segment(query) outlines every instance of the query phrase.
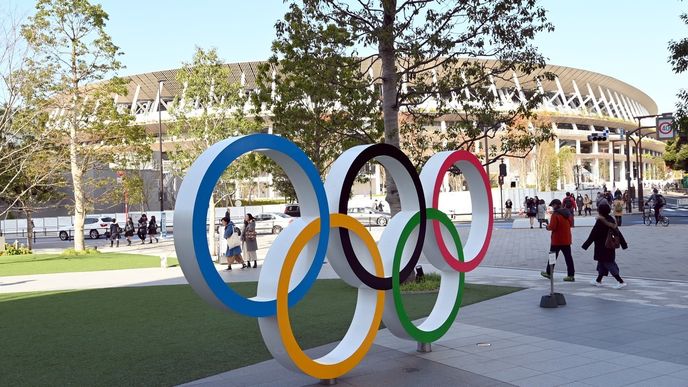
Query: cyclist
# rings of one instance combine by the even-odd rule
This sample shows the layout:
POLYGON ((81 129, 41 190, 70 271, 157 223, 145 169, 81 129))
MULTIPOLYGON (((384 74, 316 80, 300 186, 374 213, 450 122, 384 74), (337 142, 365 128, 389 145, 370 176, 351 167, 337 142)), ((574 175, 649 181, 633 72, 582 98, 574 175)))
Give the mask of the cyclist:
POLYGON ((662 207, 666 205, 666 201, 663 195, 659 194, 657 188, 653 188, 653 193, 645 203, 646 207, 651 201, 653 203, 654 213, 656 225, 658 225, 660 218, 660 211, 662 207))

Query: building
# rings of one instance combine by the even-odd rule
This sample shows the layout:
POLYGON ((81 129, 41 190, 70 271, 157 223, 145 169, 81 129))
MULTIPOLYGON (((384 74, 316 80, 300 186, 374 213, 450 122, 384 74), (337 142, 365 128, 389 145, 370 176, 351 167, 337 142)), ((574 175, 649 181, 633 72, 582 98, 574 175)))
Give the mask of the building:
MULTIPOLYGON (((548 65, 542 70, 556 74, 554 80, 544 80, 535 86, 548 97, 537 110, 538 116, 552 125, 556 138, 553 142, 554 153, 559 154, 566 146, 573 157, 556 185, 560 189, 572 189, 578 186, 600 186, 626 188, 626 142, 621 140, 621 134, 637 128, 639 122, 633 117, 657 114, 657 104, 641 90, 610 76, 571 67, 548 65), (587 135, 608 130, 610 141, 589 141, 587 135)), ((193 103, 185 100, 184 86, 179 84, 175 78, 178 69, 127 76, 129 83, 128 96, 115 96, 118 108, 135 116, 135 122, 145 127, 148 132, 156 135, 160 131, 163 137, 163 153, 169 152, 174 142, 181 140, 166 135, 168 123, 172 118, 167 109, 177 96, 182 103, 193 103)), ((653 161, 663 155, 665 144, 646 136, 642 141, 642 156, 631 146, 631 163, 628 171, 633 179, 637 178, 639 162, 642 166, 646 182, 652 178, 662 179, 659 162, 653 161)), ((506 186, 546 190, 538 183, 538 149, 524 159, 506 158, 509 173, 505 180, 506 186)), ((520 103, 524 97, 523 82, 514 73, 512 79, 494 81, 492 91, 500 100, 502 108, 506 110, 520 103)), ((251 93, 255 88, 258 62, 227 63, 236 84, 241 84, 242 92, 251 93)), ((384 191, 382 171, 377 167, 365 172, 370 180, 354 187, 354 194, 379 195, 384 191)), ((258 195, 270 197, 274 195, 269 176, 263 176, 258 181, 258 195)), ((175 191, 179 181, 166 173, 165 184, 167 191, 175 191)), ((154 160, 147 168, 154 170, 159 168, 156 142, 154 160)), ((473 150, 477 155, 485 150, 477 142, 473 150)), ((490 172, 495 182, 498 168, 494 166, 490 172)), ((165 195, 173 201, 174 194, 169 192, 165 195)), ((438 121, 438 127, 448 124, 443 121, 438 121)), ((450 184, 446 183, 445 190, 451 190, 450 184)), ((164 170, 169 170, 164 162, 164 170)), ((500 141, 498 137, 491 141, 500 141)))

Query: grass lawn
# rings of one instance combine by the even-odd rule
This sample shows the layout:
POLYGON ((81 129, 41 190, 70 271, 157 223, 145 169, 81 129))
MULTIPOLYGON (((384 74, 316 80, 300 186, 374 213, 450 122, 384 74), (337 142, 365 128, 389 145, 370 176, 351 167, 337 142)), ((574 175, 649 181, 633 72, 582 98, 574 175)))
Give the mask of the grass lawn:
MULTIPOLYGON (((45 254, 38 254, 7 256, 0 256, 0 276, 4 276, 74 272, 81 272, 107 270, 160 267, 160 258, 156 256, 114 253, 99 253, 101 254, 77 255, 45 254)), ((168 266, 178 265, 177 258, 168 258, 168 266)))
MULTIPOLYGON (((67 292, 0 294, 0 372, 2 385, 172 385, 194 380, 272 358, 262 341, 256 319, 216 310, 200 299, 188 285, 135 288, 117 288, 67 292)), ((339 280, 318 280, 304 300, 290 310, 295 335, 304 349, 340 340, 348 328, 356 300, 356 291, 339 280)), ((463 305, 474 303, 513 292, 520 289, 466 284, 463 305)), ((427 315, 432 308, 436 294, 412 294, 403 296, 409 316, 417 318, 427 315)), ((239 292, 246 295, 255 295, 256 283, 231 284, 239 292)))

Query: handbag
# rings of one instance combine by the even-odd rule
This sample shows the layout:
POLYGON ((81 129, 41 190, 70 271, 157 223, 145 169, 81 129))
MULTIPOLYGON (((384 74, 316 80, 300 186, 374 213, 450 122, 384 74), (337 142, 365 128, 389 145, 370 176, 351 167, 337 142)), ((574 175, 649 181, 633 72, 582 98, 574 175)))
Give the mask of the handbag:
POLYGON ((241 241, 239 235, 238 237, 237 233, 233 233, 227 238, 226 238, 228 249, 232 249, 241 245, 241 241))
POLYGON ((608 249, 618 249, 620 246, 620 237, 616 230, 612 229, 609 229, 607 235, 605 242, 605 247, 608 249))
POLYGON ((255 230, 247 230, 249 231, 245 231, 245 239, 248 240, 254 240, 256 239, 257 233, 255 230))

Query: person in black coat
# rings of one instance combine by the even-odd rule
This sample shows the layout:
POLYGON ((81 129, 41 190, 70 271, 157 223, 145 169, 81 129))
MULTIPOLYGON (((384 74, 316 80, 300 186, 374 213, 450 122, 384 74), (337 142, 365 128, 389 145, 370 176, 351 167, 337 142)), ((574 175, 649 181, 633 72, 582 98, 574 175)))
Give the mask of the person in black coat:
POLYGON ((595 286, 601 286, 601 282, 603 277, 611 274, 619 283, 614 287, 619 290, 628 284, 619 276, 619 268, 615 261, 615 249, 606 247, 607 236, 610 231, 615 233, 619 237, 620 245, 623 249, 627 249, 628 246, 625 239, 618 228, 613 217, 610 216, 611 208, 608 204, 604 203, 598 207, 599 215, 594 226, 585 242, 583 243, 582 248, 586 250, 593 243, 595 244, 594 251, 594 258, 597 262, 598 277, 591 282, 595 286))

